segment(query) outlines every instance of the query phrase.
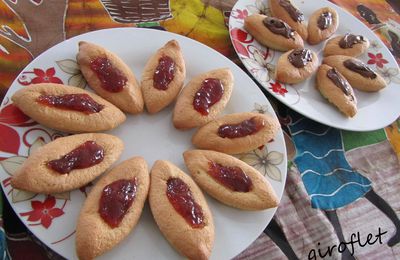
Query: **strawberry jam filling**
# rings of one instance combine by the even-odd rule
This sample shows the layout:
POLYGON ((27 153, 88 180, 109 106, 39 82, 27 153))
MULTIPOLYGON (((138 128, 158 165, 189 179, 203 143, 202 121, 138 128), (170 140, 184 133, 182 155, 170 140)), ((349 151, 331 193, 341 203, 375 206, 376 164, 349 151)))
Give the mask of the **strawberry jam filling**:
POLYGON ((62 109, 78 111, 87 114, 98 113, 105 107, 95 101, 87 94, 67 94, 65 95, 42 95, 38 97, 37 102, 41 103, 41 104, 62 109))
POLYGON ((191 191, 187 184, 178 178, 170 178, 167 182, 167 189, 166 194, 170 202, 174 208, 185 220, 191 227, 196 228, 201 228, 205 225, 204 220, 203 212, 201 206, 197 203, 195 201, 191 191))
POLYGON ((122 91, 125 85, 128 80, 124 74, 119 70, 113 66, 108 58, 104 57, 98 57, 90 62, 90 67, 96 74, 101 83, 101 86, 106 90, 110 92, 116 93, 122 91))
POLYGON ((243 121, 237 124, 229 124, 221 125, 218 129, 218 135, 223 138, 236 138, 243 137, 254 134, 261 130, 265 125, 265 123, 263 119, 259 117, 253 117, 251 118, 243 121))
POLYGON ((227 188, 233 191, 238 192, 249 192, 252 187, 252 182, 249 176, 245 174, 245 173, 241 168, 236 166, 232 167, 224 166, 220 164, 210 161, 209 164, 208 174, 219 183, 223 185, 227 188))
POLYGON ((99 213, 102 218, 109 226, 113 228, 118 227, 129 209, 132 205, 137 193, 137 179, 136 178, 132 179, 123 179, 115 181, 108 185, 104 187, 101 196, 99 203, 99 213))
POLYGON ((195 94, 193 102, 194 109, 201 114, 205 116, 209 114, 209 109, 222 98, 224 92, 224 88, 222 83, 219 79, 213 78, 208 78, 203 81, 199 90, 195 94))
POLYGON ((159 63, 154 73, 153 78, 153 85, 156 89, 163 90, 167 90, 168 86, 173 79, 174 79, 175 67, 175 63, 173 59, 168 56, 164 56, 159 59, 159 63))
POLYGON ((99 145, 93 141, 87 141, 67 154, 58 159, 49 161, 46 166, 57 172, 61 174, 66 174, 70 172, 75 169, 82 169, 90 167, 99 163, 103 161, 104 155, 104 149, 99 145))

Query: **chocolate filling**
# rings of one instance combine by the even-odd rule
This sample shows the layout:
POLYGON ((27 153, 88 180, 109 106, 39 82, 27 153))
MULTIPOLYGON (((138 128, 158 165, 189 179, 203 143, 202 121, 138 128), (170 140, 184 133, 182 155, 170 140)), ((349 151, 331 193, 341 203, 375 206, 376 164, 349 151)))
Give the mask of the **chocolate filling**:
POLYGON ((336 86, 342 90, 345 95, 350 96, 354 101, 354 98, 352 94, 351 87, 347 80, 335 69, 337 68, 332 68, 327 71, 327 76, 336 86))
POLYGON ((365 40, 363 36, 361 35, 356 35, 347 33, 339 42, 339 46, 344 49, 351 48, 352 48, 353 45, 358 43, 365 42, 365 40))
POLYGON ((344 61, 343 64, 346 68, 359 74, 366 78, 375 79, 377 76, 375 72, 373 71, 363 63, 360 61, 353 59, 348 59, 344 61))
POLYGON ((290 38, 294 39, 294 31, 288 24, 277 18, 270 17, 266 17, 263 21, 264 26, 266 26, 269 30, 275 34, 281 35, 288 39, 290 38))
POLYGON ((291 52, 288 56, 288 59, 291 64, 297 68, 302 68, 306 66, 308 62, 311 62, 312 60, 312 54, 310 50, 306 49, 298 49, 300 50, 295 50, 291 52))
POLYGON ((323 12, 319 17, 317 23, 318 27, 322 30, 324 30, 331 26, 332 24, 333 19, 332 17, 332 13, 328 12, 323 12))
POLYGON ((304 21, 304 14, 298 9, 294 6, 292 4, 289 0, 280 0, 279 3, 279 5, 283 7, 288 13, 292 19, 296 22, 300 22, 304 21))

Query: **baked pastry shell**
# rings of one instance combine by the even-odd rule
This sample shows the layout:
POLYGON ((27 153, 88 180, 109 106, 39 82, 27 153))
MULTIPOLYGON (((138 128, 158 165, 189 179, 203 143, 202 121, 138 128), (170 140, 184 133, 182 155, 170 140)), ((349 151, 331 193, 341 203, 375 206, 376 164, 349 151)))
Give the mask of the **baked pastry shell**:
POLYGON ((82 89, 76 87, 50 83, 41 83, 30 85, 17 91, 11 98, 15 105, 23 112, 37 122, 44 126, 57 130, 71 133, 94 132, 104 131, 112 129, 120 125, 126 120, 126 116, 119 109, 109 102, 97 95, 82 89), (87 94, 96 102, 104 106, 100 112, 88 114, 78 111, 58 108, 41 104, 36 101, 42 95, 63 95, 65 94, 87 94))
POLYGON ((79 51, 77 55, 77 61, 83 75, 91 88, 100 96, 112 103, 125 112, 133 114, 137 114, 143 112, 144 103, 142 93, 138 82, 137 81, 135 76, 132 71, 121 58, 112 52, 98 45, 92 43, 81 41, 79 44, 79 51), (90 67, 91 61, 99 57, 104 57, 109 60, 112 66, 122 72, 127 79, 127 81, 122 91, 114 93, 106 90, 102 87, 102 84, 95 72, 90 67))
POLYGON ((230 99, 233 90, 234 80, 232 72, 227 68, 221 68, 198 75, 191 80, 183 89, 178 97, 173 113, 173 123, 176 128, 183 130, 201 126, 214 119, 220 114, 227 104, 230 99), (219 101, 209 108, 209 115, 203 115, 194 109, 193 102, 196 93, 200 88, 203 81, 208 78, 215 78, 220 79, 224 88, 224 93, 219 101))
MULTIPOLYGON (((276 17, 284 21, 292 27, 301 37, 305 42, 308 38, 308 34, 307 25, 305 21, 299 22, 293 20, 288 12, 279 4, 279 0, 269 0, 269 6, 272 16, 276 17)), ((292 1, 291 2, 293 6, 295 6, 292 1)))
POLYGON ((65 137, 61 137, 37 149, 22 165, 11 180, 12 187, 36 193, 42 193, 46 194, 55 193, 59 193, 79 188, 87 184, 103 173, 118 159, 122 152, 124 146, 122 140, 112 135, 100 133, 92 133, 88 134, 79 134, 65 137), (104 149, 104 159, 99 163, 90 167, 82 169, 75 169, 67 174, 61 174, 51 169, 46 166, 47 162, 58 159, 87 141, 94 141, 104 149))
POLYGON ((340 35, 330 39, 327 41, 323 51, 324 58, 325 57, 333 55, 343 55, 348 56, 357 57, 361 55, 369 48, 370 44, 369 40, 364 37, 364 42, 354 44, 351 48, 344 49, 339 46, 340 41, 344 35, 340 35))
POLYGON ((176 166, 169 162, 162 160, 157 160, 154 164, 151 170, 151 184, 149 194, 149 200, 151 211, 156 222, 161 231, 172 246, 181 254, 190 259, 209 259, 214 241, 214 226, 212 214, 204 197, 200 189, 190 177, 176 166), (166 183, 169 178, 179 178, 187 184, 196 202, 201 206, 203 213, 205 226, 201 228, 192 228, 178 212, 174 208, 167 197, 166 193, 167 187, 166 183))
POLYGON ((350 70, 346 68, 342 63, 348 59, 357 60, 356 58, 348 56, 340 55, 334 55, 332 56, 328 56, 323 59, 323 63, 336 68, 348 81, 352 87, 362 91, 371 92, 375 92, 380 90, 386 87, 386 83, 383 77, 376 73, 376 78, 372 79, 364 77, 358 73, 350 70))
POLYGON ((280 51, 285 51, 298 48, 303 48, 304 44, 303 40, 299 34, 294 30, 294 39, 290 38, 288 39, 283 36, 272 32, 265 26, 264 27, 263 21, 267 16, 259 14, 253 14, 248 16, 244 19, 244 27, 260 44, 273 49, 280 51))
POLYGON ((333 8, 327 7, 323 7, 323 8, 316 10, 310 17, 308 23, 308 40, 307 38, 308 43, 313 45, 321 42, 333 35, 336 31, 339 25, 339 17, 337 13, 333 8), (332 15, 332 24, 327 28, 323 30, 321 30, 318 26, 318 20, 321 14, 325 13, 326 12, 330 12, 332 15))
POLYGON ((208 150, 190 150, 183 153, 183 155, 186 165, 190 172, 192 177, 199 186, 211 196, 223 203, 233 207, 245 210, 262 210, 278 206, 278 199, 272 187, 262 174, 255 169, 244 162, 232 156, 219 152, 208 150), (212 162, 220 164, 226 167, 240 167, 251 180, 252 182, 252 189, 248 192, 235 192, 216 181, 211 175, 207 173, 209 166, 209 162, 212 162))
POLYGON ((351 100, 351 97, 344 94, 342 90, 333 83, 327 76, 327 71, 333 68, 323 63, 318 69, 316 79, 317 82, 316 87, 324 97, 341 111, 344 115, 348 117, 352 117, 356 115, 357 111, 357 100, 351 87, 351 94, 355 100, 351 100))
POLYGON ((141 85, 142 93, 147 111, 151 114, 158 112, 173 102, 181 90, 183 86, 186 74, 185 62, 179 44, 175 39, 168 42, 151 57, 145 66, 142 74, 141 85), (160 90, 153 87, 154 82, 153 79, 154 72, 159 63, 159 59, 164 56, 167 56, 173 59, 175 63, 174 79, 169 83, 167 90, 160 90))
POLYGON ((274 137, 280 127, 279 121, 270 115, 250 112, 245 112, 243 113, 238 113, 226 115, 212 121, 200 128, 198 130, 192 137, 192 142, 197 148, 217 151, 232 154, 237 154, 250 151, 264 145, 274 137), (245 120, 252 118, 253 117, 262 117, 266 125, 255 134, 237 138, 223 138, 218 135, 218 128, 223 125, 228 124, 238 124, 245 120))
POLYGON ((114 247, 126 237, 137 224, 142 212, 148 193, 150 182, 149 171, 145 160, 141 157, 134 157, 124 161, 118 165, 100 179, 91 190, 83 205, 78 219, 76 233, 76 248, 78 257, 83 260, 88 259, 92 259, 100 255, 114 247), (124 217, 118 227, 112 228, 103 220, 99 214, 99 203, 104 187, 115 181, 123 179, 132 179, 136 178, 137 188, 136 195, 131 206, 127 211, 124 217))
POLYGON ((312 61, 307 63, 304 68, 298 68, 289 62, 288 57, 293 50, 289 50, 291 51, 286 52, 279 57, 277 64, 275 74, 275 78, 276 80, 284 83, 293 84, 299 83, 305 80, 311 76, 317 69, 319 60, 317 55, 311 50, 312 56, 312 61))

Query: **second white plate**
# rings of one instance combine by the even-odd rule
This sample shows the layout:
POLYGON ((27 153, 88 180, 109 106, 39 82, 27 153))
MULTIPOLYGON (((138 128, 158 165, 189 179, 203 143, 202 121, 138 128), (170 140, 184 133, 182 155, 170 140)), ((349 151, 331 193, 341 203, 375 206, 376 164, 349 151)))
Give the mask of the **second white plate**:
MULTIPOLYGON (((243 20, 246 16, 256 13, 269 14, 268 0, 239 0, 233 8, 230 16, 229 25, 230 34, 233 45, 239 57, 247 69, 262 86, 281 102, 303 115, 323 124, 342 129, 356 131, 368 131, 382 128, 390 124, 400 116, 400 107, 398 103, 400 96, 400 78, 398 65, 390 52, 379 38, 359 20, 339 7, 325 0, 291 0, 303 12, 307 20, 313 12, 320 8, 328 6, 333 8, 339 13, 339 27, 335 35, 348 33, 361 34, 370 40, 371 46, 366 53, 359 58, 366 63, 370 64, 371 68, 383 76, 388 83, 386 88, 377 93, 368 93, 355 90, 355 94, 358 101, 358 112, 354 118, 347 118, 325 99, 320 94, 315 87, 315 75, 301 83, 292 85, 276 82, 273 77, 273 72, 278 59, 282 53, 267 48, 261 45, 244 29, 243 20)), ((310 49, 317 53, 321 63, 322 59, 322 52, 325 42, 313 46, 305 43, 305 47, 310 49)))

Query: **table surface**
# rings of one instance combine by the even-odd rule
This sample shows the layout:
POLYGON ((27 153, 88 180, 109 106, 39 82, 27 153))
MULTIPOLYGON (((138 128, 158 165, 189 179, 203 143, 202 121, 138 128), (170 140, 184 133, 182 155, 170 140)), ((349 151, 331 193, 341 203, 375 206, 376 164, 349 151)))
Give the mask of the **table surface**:
MULTIPOLYGON (((289 163, 285 190, 276 214, 271 222, 254 242, 234 259, 315 259, 329 256, 333 259, 400 259, 400 202, 398 195, 400 188, 400 118, 385 128, 370 132, 353 132, 340 130, 319 124, 294 112, 265 93, 275 109, 284 131, 289 163), (335 188, 334 195, 319 200, 315 193, 324 187, 335 188), (319 159, 307 157, 310 152, 316 154, 327 154, 334 147, 337 152, 319 159), (321 174, 306 174, 311 171, 318 172, 323 170, 331 176, 328 183, 321 174), (351 185, 354 181, 365 185, 351 185)), ((172 0, 168 1, 66 0, 53 1, 47 0, 0 0, 0 101, 21 70, 38 55, 61 41, 86 32, 105 28, 126 27, 149 27, 182 34, 208 45, 241 65, 230 42, 227 24, 230 13, 236 1, 202 0, 172 0), (138 13, 128 14, 125 8, 141 6, 145 1, 154 7, 151 12, 138 8, 138 13)), ((358 18, 379 36, 400 64, 400 2, 396 0, 362 0, 358 1, 342 0, 330 0, 358 18)), ((46 247, 27 230, 14 213, 3 194, 0 204, 2 215, 0 222, 4 229, 0 231, 0 249, 8 259, 62 259, 59 255, 46 247)), ((260 154, 259 170, 269 168, 268 154, 260 154)), ((399 70, 388 74, 390 80, 400 83, 399 70)), ((7 142, 0 135, 0 151, 7 151, 7 142)), ((4 128, 5 112, 0 110, 0 129, 4 128)), ((46 81, 46 75, 36 75, 46 81)))

